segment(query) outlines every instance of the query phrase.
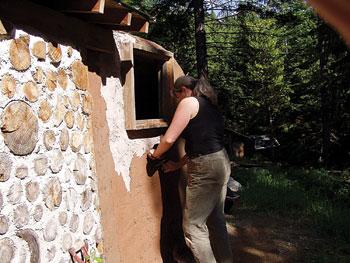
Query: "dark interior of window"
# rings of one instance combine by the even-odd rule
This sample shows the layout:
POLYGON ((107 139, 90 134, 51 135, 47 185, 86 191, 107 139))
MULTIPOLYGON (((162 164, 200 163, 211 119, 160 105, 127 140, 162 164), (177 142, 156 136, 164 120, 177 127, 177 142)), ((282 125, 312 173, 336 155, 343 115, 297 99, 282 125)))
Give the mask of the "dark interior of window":
POLYGON ((134 80, 135 94, 136 116, 137 120, 153 119, 157 119, 161 118, 160 105, 160 90, 161 80, 160 80, 162 65, 164 61, 150 57, 134 52, 134 80))

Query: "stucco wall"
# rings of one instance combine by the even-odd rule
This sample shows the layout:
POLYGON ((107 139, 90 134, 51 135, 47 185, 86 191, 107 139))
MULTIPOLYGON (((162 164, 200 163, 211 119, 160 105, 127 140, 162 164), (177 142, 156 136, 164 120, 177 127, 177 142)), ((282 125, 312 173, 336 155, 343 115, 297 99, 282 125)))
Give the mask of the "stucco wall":
MULTIPOLYGON (((94 99, 93 112, 93 123, 96 164, 96 169, 99 179, 99 191, 101 206, 102 223, 104 231, 104 251, 106 262, 162 262, 160 251, 160 222, 162 214, 161 191, 158 177, 148 178, 145 169, 145 152, 159 141, 159 137, 143 139, 130 139, 125 129, 125 117, 124 112, 123 89, 119 78, 107 78, 106 83, 102 84, 101 78, 94 73, 90 73, 90 91, 94 99)), ((133 41, 132 37, 125 34, 119 34, 115 31, 116 45, 121 41, 133 41)))
POLYGON ((87 90, 87 68, 82 64, 79 52, 69 47, 61 45, 54 47, 45 40, 17 30, 15 40, 0 41, 0 73, 1 83, 0 110, 1 120, 0 145, 0 248, 1 262, 29 262, 31 256, 41 257, 41 262, 71 262, 68 250, 71 246, 77 249, 83 245, 83 241, 87 239, 91 248, 95 248, 102 238, 100 219, 98 208, 97 181, 93 153, 91 130, 92 124, 91 120, 92 98, 87 90))

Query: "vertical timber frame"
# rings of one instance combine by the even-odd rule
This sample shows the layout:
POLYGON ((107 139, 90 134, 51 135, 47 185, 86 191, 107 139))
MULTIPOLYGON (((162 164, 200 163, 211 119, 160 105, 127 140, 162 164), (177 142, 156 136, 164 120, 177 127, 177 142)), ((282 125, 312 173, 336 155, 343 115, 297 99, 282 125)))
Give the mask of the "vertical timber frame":
POLYGON ((134 66, 133 68, 134 60, 133 43, 123 43, 121 47, 120 56, 122 65, 121 65, 123 88, 124 113, 125 119, 125 126, 126 130, 130 130, 135 129, 136 125, 135 97, 134 82, 134 66))

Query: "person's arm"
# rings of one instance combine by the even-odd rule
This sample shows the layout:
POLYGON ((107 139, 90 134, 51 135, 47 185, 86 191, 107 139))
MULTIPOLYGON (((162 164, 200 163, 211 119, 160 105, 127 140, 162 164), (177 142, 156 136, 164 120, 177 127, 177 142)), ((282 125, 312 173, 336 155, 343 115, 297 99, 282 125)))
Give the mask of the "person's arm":
POLYGON ((197 114, 199 106, 198 100, 193 97, 189 97, 182 100, 179 104, 177 108, 172 121, 164 136, 161 139, 157 149, 153 152, 152 157, 157 158, 161 157, 164 153, 168 151, 177 139, 188 124, 191 118, 197 114))

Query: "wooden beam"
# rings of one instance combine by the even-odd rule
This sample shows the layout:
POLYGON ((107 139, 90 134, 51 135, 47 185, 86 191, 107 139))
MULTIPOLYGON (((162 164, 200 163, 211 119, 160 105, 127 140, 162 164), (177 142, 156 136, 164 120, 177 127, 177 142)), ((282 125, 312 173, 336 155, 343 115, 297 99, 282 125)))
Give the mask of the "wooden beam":
POLYGON ((133 32, 137 32, 148 33, 149 27, 149 23, 146 18, 139 14, 131 10, 119 3, 113 0, 106 0, 105 6, 105 10, 103 15, 99 14, 80 15, 80 19, 81 18, 89 22, 103 25, 110 29, 128 31, 133 32))
POLYGON ((13 26, 10 24, 4 21, 0 20, 0 40, 4 40, 13 38, 15 30, 13 26))
POLYGON ((149 23, 150 22, 146 21, 139 31, 140 32, 146 33, 146 35, 149 31, 149 23))
POLYGON ((104 12, 105 0, 49 0, 51 1, 45 0, 29 0, 37 4, 48 7, 52 9, 57 10, 62 12, 79 13, 102 13, 104 12))
POLYGON ((94 7, 93 6, 92 12, 103 13, 104 11, 105 0, 98 0, 94 7))
POLYGON ((161 80, 162 82, 160 90, 160 99, 161 117, 170 120, 174 113, 174 109, 176 108, 175 101, 170 95, 173 88, 174 83, 173 64, 173 58, 163 64, 162 69, 162 76, 161 80))
POLYGON ((173 53, 165 49, 159 45, 154 42, 135 36, 133 37, 137 40, 134 44, 134 48, 136 52, 146 53, 143 55, 148 55, 163 60, 167 60, 173 57, 173 53))
POLYGON ((134 13, 132 13, 132 15, 131 24, 128 26, 118 24, 110 25, 109 29, 110 28, 114 30, 119 30, 123 31, 136 32, 146 33, 147 35, 149 28, 149 22, 144 18, 134 13))
POLYGON ((146 19, 139 15, 135 14, 133 14, 131 23, 131 27, 130 31, 140 32, 144 33, 148 33, 149 27, 149 23, 146 19))
POLYGON ((132 17, 132 13, 126 8, 122 5, 114 0, 105 0, 105 8, 104 13, 103 15, 99 14, 92 15, 92 14, 82 17, 83 19, 92 23, 94 23, 106 25, 112 25, 119 24, 125 26, 130 26, 131 24, 132 17))
POLYGON ((166 121, 162 119, 149 119, 147 120, 137 120, 136 123, 136 130, 148 129, 153 128, 161 128, 168 127, 168 125, 166 121))
POLYGON ((1 21, 0 19, 0 34, 3 35, 7 34, 7 31, 4 26, 2 22, 1 21))
POLYGON ((120 30, 134 32, 148 33, 149 27, 149 23, 146 18, 137 12, 130 9, 114 0, 53 0, 49 1, 43 0, 31 0, 31 1, 46 7, 63 12, 68 13, 73 16, 92 24, 102 25, 106 28, 113 30, 120 30))
POLYGON ((74 16, 79 18, 87 22, 96 24, 107 25, 111 26, 116 25, 130 26, 131 24, 132 18, 132 14, 129 12, 127 10, 113 7, 105 7, 104 13, 102 14, 92 14, 82 13, 74 15, 74 16))
POLYGON ((40 36, 45 39, 63 44, 70 45, 78 49, 85 48, 115 54, 115 45, 112 33, 111 31, 97 26, 88 24, 76 18, 71 17, 46 7, 24 0, 0 0, 0 17, 12 23, 16 27, 34 35, 40 36))
MULTIPOLYGON (((134 68, 132 67, 133 63, 133 59, 128 63, 122 63, 121 68, 122 79, 123 77, 124 79, 123 92, 124 108, 125 124, 125 129, 128 130, 132 130, 136 129, 136 114, 135 95, 135 91, 134 87, 135 83, 134 76, 134 68)), ((133 58, 133 53, 132 56, 133 58)))
POLYGON ((109 29, 116 30, 120 30, 133 32, 137 32, 148 33, 149 27, 149 23, 146 18, 135 12, 130 11, 129 9, 120 4, 110 0, 106 0, 105 11, 104 9, 104 14, 77 14, 76 16, 88 22, 102 25, 109 29))
POLYGON ((59 10, 63 12, 76 13, 104 13, 105 1, 106 0, 83 0, 85 1, 77 0, 55 0, 56 4, 54 5, 57 6, 59 10))
POLYGON ((128 61, 133 61, 133 44, 131 42, 127 42, 125 43, 120 43, 120 47, 118 51, 119 51, 119 55, 121 62, 128 61))

